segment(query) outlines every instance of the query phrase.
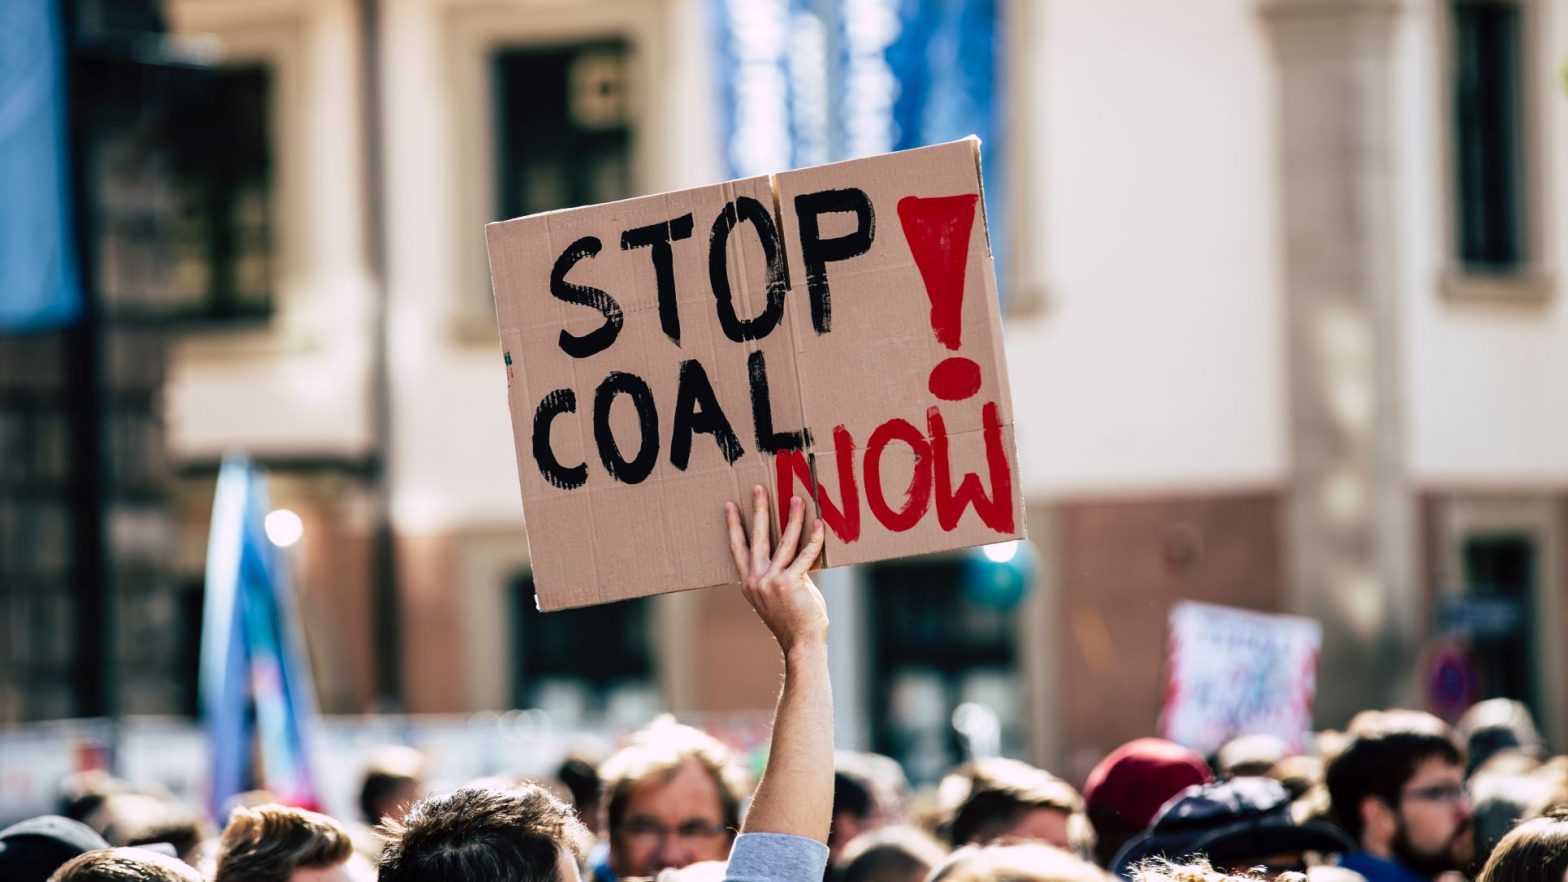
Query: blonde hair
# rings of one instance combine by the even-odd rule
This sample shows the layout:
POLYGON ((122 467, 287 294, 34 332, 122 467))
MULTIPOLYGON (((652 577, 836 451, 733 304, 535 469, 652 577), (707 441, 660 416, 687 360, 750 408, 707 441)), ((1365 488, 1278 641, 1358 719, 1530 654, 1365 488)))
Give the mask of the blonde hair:
POLYGON ((124 847, 91 851, 78 856, 59 868, 50 877, 50 882, 201 882, 201 875, 189 866, 173 858, 141 848, 124 847))
POLYGON ((668 715, 660 717, 632 736, 631 742, 609 757, 600 767, 608 832, 619 827, 632 792, 637 786, 650 781, 665 782, 688 763, 695 762, 713 778, 719 789, 724 826, 731 830, 739 829, 740 807, 749 792, 749 781, 730 749, 712 736, 695 728, 677 723, 668 715))
POLYGON ((1112 882, 1112 877, 1102 869, 1070 853, 1049 845, 1037 843, 1010 845, 970 846, 955 851, 947 862, 932 874, 929 882, 1112 882))
POLYGON ((348 861, 353 852, 353 845, 348 833, 338 822, 321 814, 276 803, 249 808, 238 808, 233 811, 221 836, 214 882, 286 882, 296 869, 331 867, 348 861))
MULTIPOLYGON (((1225 872, 1215 869, 1204 857, 1175 862, 1160 858, 1153 858, 1139 863, 1132 868, 1134 882, 1265 882, 1266 877, 1259 871, 1235 874, 1225 872)), ((1306 882, 1307 875, 1295 872, 1286 872, 1277 877, 1280 882, 1306 882)))

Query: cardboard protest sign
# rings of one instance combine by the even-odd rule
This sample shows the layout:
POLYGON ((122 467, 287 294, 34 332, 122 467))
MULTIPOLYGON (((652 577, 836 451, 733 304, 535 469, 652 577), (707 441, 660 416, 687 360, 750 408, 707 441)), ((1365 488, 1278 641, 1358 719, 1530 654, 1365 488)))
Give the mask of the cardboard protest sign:
POLYGON ((1208 756, 1234 736, 1246 734, 1274 734, 1295 750, 1302 750, 1311 727, 1316 685, 1316 667, 1322 639, 1321 623, 1309 618, 1267 614, 1202 603, 1182 602, 1172 608, 1169 619, 1167 686, 1161 718, 1161 736, 1208 756))
POLYGON ((791 494, 828 525, 823 565, 834 566, 1019 538, 1023 520, 996 290, 980 186, 978 140, 972 140, 492 224, 487 234, 538 607, 549 610, 737 581, 724 530, 723 502, 731 499, 748 509, 752 485, 768 487, 775 538, 791 494))

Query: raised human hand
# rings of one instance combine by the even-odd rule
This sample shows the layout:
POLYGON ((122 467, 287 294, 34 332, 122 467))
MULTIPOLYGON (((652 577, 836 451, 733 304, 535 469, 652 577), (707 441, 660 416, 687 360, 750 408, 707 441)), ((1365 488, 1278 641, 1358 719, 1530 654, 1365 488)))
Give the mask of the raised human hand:
POLYGON ((815 520, 807 543, 796 552, 802 530, 804 505, 800 497, 792 497, 787 521, 776 549, 769 550, 767 498, 763 486, 753 487, 752 523, 749 542, 743 528, 739 509, 734 503, 726 502, 726 517, 731 548, 746 598, 788 657, 795 648, 827 644, 828 618, 824 599, 807 574, 821 552, 825 537, 824 524, 819 518, 815 520))

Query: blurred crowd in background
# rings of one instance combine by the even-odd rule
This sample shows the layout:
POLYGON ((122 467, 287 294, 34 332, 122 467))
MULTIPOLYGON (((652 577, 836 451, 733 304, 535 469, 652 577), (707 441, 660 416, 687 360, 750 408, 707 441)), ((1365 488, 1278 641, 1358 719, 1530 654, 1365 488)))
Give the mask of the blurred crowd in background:
MULTIPOLYGON (((1498 699, 1474 707, 1455 730, 1421 711, 1367 711, 1344 731, 1317 732, 1307 753, 1293 754, 1273 735, 1238 736, 1207 758, 1160 738, 1137 738, 1101 759, 1081 787, 1018 759, 979 759, 950 769, 936 787, 913 789, 898 762, 877 754, 839 752, 834 765, 828 882, 1101 882, 1125 878, 1142 882, 1293 878, 1291 872, 1326 880, 1478 879, 1482 882, 1558 882, 1568 878, 1568 757, 1549 755, 1527 711, 1516 703, 1498 699)), ((366 755, 356 813, 336 818, 276 803, 276 794, 252 790, 229 801, 224 819, 98 771, 61 781, 59 815, 26 820, 0 832, 0 876, 11 882, 42 882, 75 855, 138 847, 184 863, 176 876, 56 876, 60 880, 109 878, 275 882, 373 879, 390 837, 403 851, 435 821, 410 820, 409 813, 429 798, 419 752, 391 745, 366 755)), ((585 880, 608 882, 656 877, 664 882, 718 880, 751 796, 749 776, 728 746, 706 733, 663 716, 635 733, 607 757, 569 753, 552 777, 532 783, 500 775, 464 783, 458 791, 542 786, 569 808, 583 829, 572 850, 585 880)), ((514 879, 498 870, 484 878, 514 879)))

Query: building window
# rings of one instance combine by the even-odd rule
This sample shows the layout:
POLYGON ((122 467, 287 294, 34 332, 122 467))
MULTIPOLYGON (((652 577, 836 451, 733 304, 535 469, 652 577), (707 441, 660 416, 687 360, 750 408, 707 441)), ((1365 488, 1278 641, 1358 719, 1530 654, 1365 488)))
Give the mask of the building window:
POLYGON ((1480 698, 1512 698, 1532 705, 1536 699, 1532 626, 1535 619, 1536 570, 1537 550, 1535 541, 1526 534, 1501 533, 1469 536, 1461 546, 1465 593, 1459 609, 1466 613, 1460 630, 1467 634, 1480 688, 1480 698))
POLYGON ((569 725, 593 718, 637 726, 662 710, 652 668, 652 599, 645 598, 541 614, 536 607, 532 576, 523 574, 514 580, 511 594, 513 698, 516 707, 545 709, 556 721, 569 725))
POLYGON ((953 765, 976 754, 1018 755, 1022 748, 1023 685, 1017 667, 1016 618, 1009 610, 980 602, 965 590, 966 567, 959 556, 872 565, 866 568, 871 609, 870 686, 873 749, 899 760, 915 784, 933 783, 953 765))
POLYGON ((495 208, 499 219, 622 199, 632 196, 632 130, 628 83, 630 52, 625 41, 603 40, 558 47, 505 49, 496 54, 493 67, 497 120, 498 191, 495 208))
POLYGON ((1465 272, 1480 275, 1507 275, 1522 271, 1530 260, 1527 195, 1523 73, 1527 59, 1523 5, 1507 0, 1463 0, 1452 5, 1452 92, 1454 151, 1453 163, 1457 257, 1465 272))

